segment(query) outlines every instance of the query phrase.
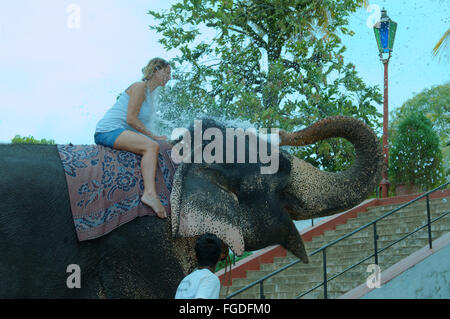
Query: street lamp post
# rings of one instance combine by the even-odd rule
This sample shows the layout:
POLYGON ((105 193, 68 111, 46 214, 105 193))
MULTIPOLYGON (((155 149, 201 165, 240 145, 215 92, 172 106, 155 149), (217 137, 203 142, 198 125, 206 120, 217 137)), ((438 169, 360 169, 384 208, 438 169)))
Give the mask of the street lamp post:
POLYGON ((388 166, 388 64, 393 47, 397 27, 397 23, 391 20, 387 15, 387 11, 383 8, 381 12, 381 19, 373 26, 379 52, 380 59, 384 66, 384 92, 383 115, 383 154, 384 162, 382 174, 382 180, 380 184, 383 199, 384 198, 388 197, 388 192, 390 184, 388 180, 388 172, 387 174, 388 166))

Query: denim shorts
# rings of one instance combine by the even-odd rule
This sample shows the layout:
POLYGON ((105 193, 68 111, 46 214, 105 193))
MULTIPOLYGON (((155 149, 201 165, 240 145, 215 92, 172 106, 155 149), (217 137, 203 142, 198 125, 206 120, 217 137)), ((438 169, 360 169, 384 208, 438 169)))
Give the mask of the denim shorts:
POLYGON ((100 133, 99 132, 95 133, 94 138, 95 142, 97 145, 101 145, 113 148, 114 143, 121 133, 125 131, 127 129, 121 128, 108 132, 104 132, 100 133))

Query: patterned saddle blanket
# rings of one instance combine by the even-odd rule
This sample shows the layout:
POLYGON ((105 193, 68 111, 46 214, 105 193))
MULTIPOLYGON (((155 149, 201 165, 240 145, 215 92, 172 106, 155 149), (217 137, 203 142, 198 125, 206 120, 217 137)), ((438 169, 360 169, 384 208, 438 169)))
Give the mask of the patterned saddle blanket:
MULTIPOLYGON (((58 152, 64 169, 69 192, 70 202, 74 224, 79 241, 83 241, 97 238, 106 234, 137 217, 144 216, 157 216, 152 208, 140 202, 144 187, 140 166, 141 156, 129 152, 117 150, 99 145, 57 145, 58 152)), ((170 217, 170 194, 172 190, 172 184, 176 166, 171 159, 171 145, 166 142, 158 141, 160 148, 156 177, 156 188, 162 203, 166 210, 167 216, 170 217)))

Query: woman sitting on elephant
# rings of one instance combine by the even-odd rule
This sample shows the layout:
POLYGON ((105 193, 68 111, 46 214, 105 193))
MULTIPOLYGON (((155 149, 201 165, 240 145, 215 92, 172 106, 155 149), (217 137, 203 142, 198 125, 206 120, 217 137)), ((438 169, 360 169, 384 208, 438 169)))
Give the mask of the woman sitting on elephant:
POLYGON ((160 58, 155 58, 150 60, 146 67, 143 70, 144 77, 141 82, 136 82, 133 84, 122 93, 114 105, 109 109, 101 120, 97 124, 94 138, 96 144, 114 148, 115 149, 128 151, 137 154, 142 155, 141 166, 142 175, 144 183, 144 191, 141 201, 152 208, 160 218, 166 218, 166 212, 158 197, 155 184, 156 168, 159 150, 159 144, 155 141, 162 140, 166 140, 167 136, 161 136, 155 135, 151 132, 157 132, 155 106, 155 89, 160 86, 165 86, 171 77, 171 68, 168 62, 160 58))

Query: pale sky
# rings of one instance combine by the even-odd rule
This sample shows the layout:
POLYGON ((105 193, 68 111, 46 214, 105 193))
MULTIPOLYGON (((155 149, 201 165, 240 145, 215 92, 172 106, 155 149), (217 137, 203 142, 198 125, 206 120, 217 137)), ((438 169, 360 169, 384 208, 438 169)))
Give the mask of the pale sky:
MULTIPOLYGON (((161 36, 148 28, 154 21, 146 11, 168 9, 177 0, 89 0, 15 0, 0 2, 0 120, 0 142, 9 142, 16 134, 38 138, 54 139, 57 143, 92 144, 96 123, 114 103, 117 95, 141 77, 141 69, 151 58, 158 56, 169 60, 179 54, 178 49, 166 52, 157 41, 161 36), (71 19, 79 8, 79 28, 74 28, 78 21, 71 19)), ((369 3, 386 8, 390 17, 399 24, 389 71, 389 101, 390 109, 397 107, 423 89, 450 81, 450 60, 432 58, 431 50, 450 25, 450 1, 434 0, 374 0, 369 3)), ((383 86, 383 68, 379 59, 373 32, 366 24, 375 11, 369 12, 361 8, 350 20, 350 28, 356 32, 356 36, 343 38, 346 48, 345 61, 354 63, 359 74, 367 84, 383 86)))

